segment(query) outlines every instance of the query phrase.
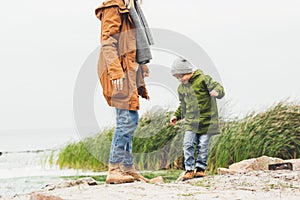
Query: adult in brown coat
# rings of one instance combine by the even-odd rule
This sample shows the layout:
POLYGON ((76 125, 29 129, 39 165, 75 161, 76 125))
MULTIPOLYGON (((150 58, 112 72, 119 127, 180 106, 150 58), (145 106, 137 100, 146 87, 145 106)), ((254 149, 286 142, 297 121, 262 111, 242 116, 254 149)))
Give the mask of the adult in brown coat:
POLYGON ((149 99, 146 87, 143 79, 149 75, 149 70, 146 65, 152 57, 149 46, 152 44, 152 38, 143 14, 141 10, 138 0, 107 0, 95 10, 97 18, 101 20, 101 50, 98 63, 98 74, 101 84, 103 90, 103 94, 109 106, 115 107, 116 111, 116 127, 111 145, 109 163, 109 169, 106 183, 119 183, 130 182, 141 179, 145 180, 141 175, 137 173, 133 166, 132 143, 132 137, 138 123, 139 95, 144 98, 149 99))

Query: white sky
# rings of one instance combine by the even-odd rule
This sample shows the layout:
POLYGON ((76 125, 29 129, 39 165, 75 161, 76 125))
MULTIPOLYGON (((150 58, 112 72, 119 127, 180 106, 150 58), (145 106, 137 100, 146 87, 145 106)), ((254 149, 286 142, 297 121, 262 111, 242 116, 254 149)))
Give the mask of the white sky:
MULTIPOLYGON (((168 29, 185 35, 199 44, 207 53, 215 64, 222 79, 226 92, 226 100, 231 100, 230 111, 235 115, 243 115, 253 110, 258 110, 264 108, 288 97, 299 101, 300 97, 299 83, 300 65, 300 58, 299 54, 300 46, 300 0, 243 0, 216 0, 212 1, 194 0, 144 0, 143 9, 151 27, 168 29)), ((54 0, 50 1, 40 0, 13 1, 1 0, 0 5, 0 21, 1 27, 0 36, 0 130, 11 129, 41 129, 54 128, 61 129, 74 127, 72 105, 74 84, 81 66, 90 53, 98 46, 100 23, 94 16, 94 9, 102 2, 94 0, 87 1, 77 0, 54 0)), ((153 95, 152 102, 158 102, 153 95)))

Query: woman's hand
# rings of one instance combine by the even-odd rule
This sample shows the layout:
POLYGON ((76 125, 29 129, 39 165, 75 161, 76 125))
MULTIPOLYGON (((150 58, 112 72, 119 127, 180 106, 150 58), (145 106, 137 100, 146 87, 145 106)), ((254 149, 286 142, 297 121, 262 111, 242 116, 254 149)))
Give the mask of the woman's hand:
POLYGON ((145 64, 141 65, 140 66, 142 70, 142 72, 143 78, 148 77, 149 77, 150 73, 150 71, 147 65, 145 64))
POLYGON ((143 72, 143 77, 146 78, 144 77, 149 77, 150 72, 148 70, 147 72, 143 72))
POLYGON ((112 80, 112 84, 113 84, 115 89, 118 90, 122 90, 123 88, 123 78, 119 79, 112 80))

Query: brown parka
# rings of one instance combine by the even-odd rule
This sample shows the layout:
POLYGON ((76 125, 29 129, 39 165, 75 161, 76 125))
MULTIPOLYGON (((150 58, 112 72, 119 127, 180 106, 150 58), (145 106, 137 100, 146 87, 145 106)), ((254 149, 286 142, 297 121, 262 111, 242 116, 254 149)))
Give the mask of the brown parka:
POLYGON ((101 50, 98 62, 98 74, 102 87, 104 96, 108 104, 113 107, 120 109, 135 110, 139 110, 139 95, 144 98, 149 99, 143 76, 143 72, 149 72, 149 68, 145 65, 137 67, 136 58, 136 36, 135 27, 129 15, 129 11, 124 4, 123 0, 107 0, 95 10, 96 17, 101 20, 101 50), (116 90, 112 84, 112 80, 118 79, 123 78, 123 90, 116 90))

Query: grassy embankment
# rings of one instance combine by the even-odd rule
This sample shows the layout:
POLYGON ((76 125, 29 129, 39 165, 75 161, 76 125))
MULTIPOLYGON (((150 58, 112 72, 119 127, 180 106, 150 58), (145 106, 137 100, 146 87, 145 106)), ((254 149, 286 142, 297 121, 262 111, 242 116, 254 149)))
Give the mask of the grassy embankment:
MULTIPOLYGON (((215 173, 218 167, 227 167, 233 163, 246 159, 258 157, 263 155, 287 159, 300 157, 300 105, 289 103, 279 103, 278 105, 258 114, 252 114, 240 120, 233 120, 226 122, 222 122, 221 130, 222 134, 214 137, 211 141, 211 148, 208 161, 209 166, 208 168, 211 173, 215 173)), ((172 113, 166 112, 148 113, 141 118, 133 141, 133 151, 135 154, 135 164, 138 166, 139 170, 182 169, 183 165, 182 158, 182 144, 183 134, 180 123, 173 127, 167 125, 170 117, 172 113)), ((71 168, 98 171, 103 171, 107 170, 106 163, 108 159, 110 144, 113 132, 113 128, 103 131, 93 138, 88 138, 78 143, 70 144, 60 151, 57 161, 57 164, 62 168, 71 168)), ((174 171, 174 174, 178 175, 180 171, 174 171)), ((167 172, 165 176, 170 176, 167 172)))

